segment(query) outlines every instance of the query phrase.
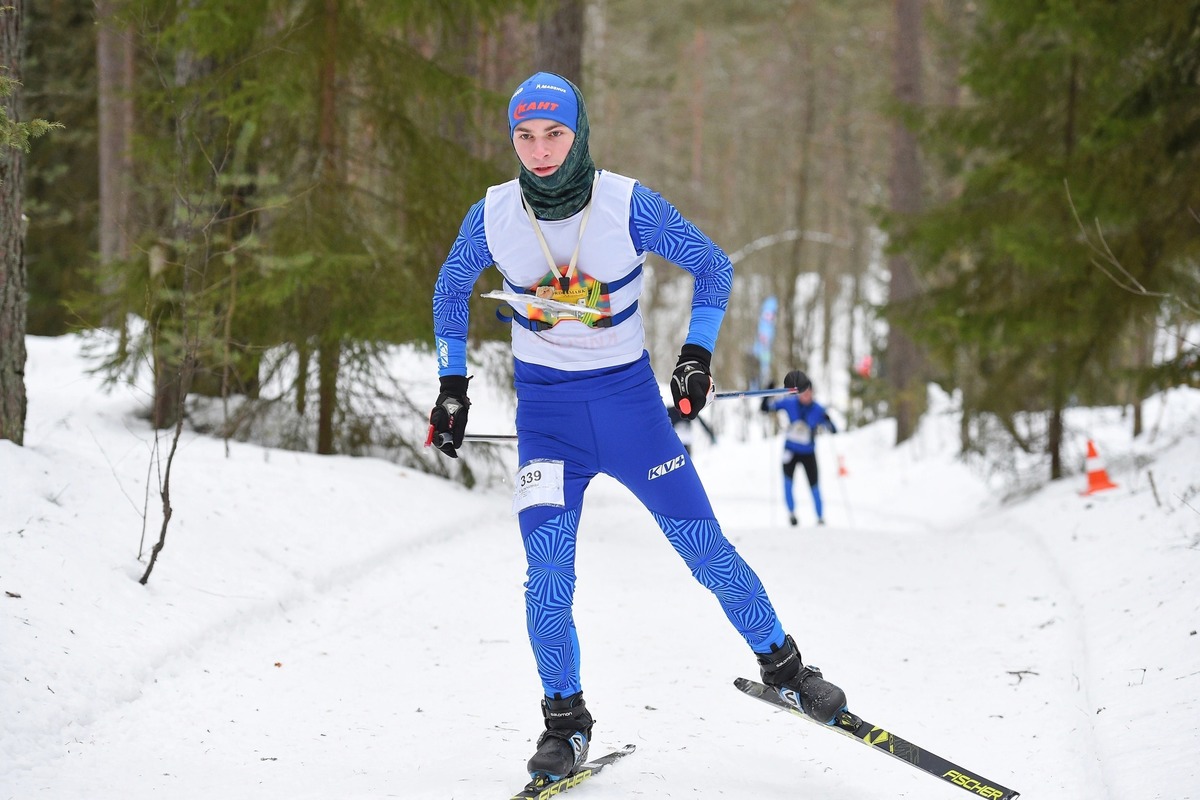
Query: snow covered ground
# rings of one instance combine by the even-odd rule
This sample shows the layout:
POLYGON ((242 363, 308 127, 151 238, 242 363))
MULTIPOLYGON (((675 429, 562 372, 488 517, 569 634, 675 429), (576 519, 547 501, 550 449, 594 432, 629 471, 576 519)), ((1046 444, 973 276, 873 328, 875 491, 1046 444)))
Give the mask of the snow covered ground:
MULTIPOLYGON (((127 388, 108 394, 89 373, 77 338, 29 339, 27 445, 0 444, 0 799, 502 798, 519 788, 540 722, 538 681, 524 631, 522 550, 504 486, 472 490, 377 459, 315 456, 185 435, 170 479, 174 516, 159 562, 144 587, 138 581, 160 526, 154 435, 137 413, 146 398, 127 388)), ((1118 409, 1072 410, 1070 455, 1081 470, 1086 439, 1094 440, 1118 489, 1085 498, 1083 473, 1003 501, 1012 487, 956 459, 957 419, 949 411, 929 414, 915 439, 896 449, 888 422, 823 439, 819 452, 829 525, 818 529, 804 497, 799 528, 787 527, 779 488, 777 439, 725 435, 695 457, 727 534, 760 576, 805 657, 847 690, 852 709, 878 725, 1033 798, 1200 800, 1200 391, 1174 390, 1146 404, 1147 432, 1135 440, 1118 409)), ((594 754, 632 741, 638 752, 569 795, 577 799, 641 798, 965 799, 964 791, 741 695, 731 685, 737 675, 756 677, 755 662, 708 593, 694 581, 646 513, 620 485, 599 478, 590 489, 581 530, 576 611, 588 704, 596 719, 594 754)), ((477 401, 470 429, 482 433, 510 429, 477 401)))

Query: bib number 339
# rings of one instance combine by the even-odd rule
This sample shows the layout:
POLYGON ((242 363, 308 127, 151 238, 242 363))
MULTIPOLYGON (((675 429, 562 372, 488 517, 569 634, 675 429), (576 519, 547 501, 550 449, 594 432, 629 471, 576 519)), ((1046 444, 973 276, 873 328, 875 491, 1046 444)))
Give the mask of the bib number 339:
POLYGON ((515 515, 527 508, 546 505, 560 507, 564 506, 564 466, 562 461, 550 460, 534 460, 520 467, 514 478, 514 493, 511 513, 515 515))

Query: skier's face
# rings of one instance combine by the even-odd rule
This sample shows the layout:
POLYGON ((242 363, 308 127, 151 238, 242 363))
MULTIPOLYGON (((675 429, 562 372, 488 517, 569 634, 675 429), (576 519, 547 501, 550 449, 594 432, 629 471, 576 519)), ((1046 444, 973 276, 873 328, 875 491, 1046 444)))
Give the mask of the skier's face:
POLYGON ((523 121, 515 127, 513 134, 513 144, 519 158, 524 167, 535 175, 544 178, 554 174, 561 166, 568 154, 575 139, 575 133, 564 125, 552 120, 536 119, 523 121))
POLYGON ((810 405, 813 401, 813 391, 811 387, 798 394, 798 398, 803 405, 810 405))

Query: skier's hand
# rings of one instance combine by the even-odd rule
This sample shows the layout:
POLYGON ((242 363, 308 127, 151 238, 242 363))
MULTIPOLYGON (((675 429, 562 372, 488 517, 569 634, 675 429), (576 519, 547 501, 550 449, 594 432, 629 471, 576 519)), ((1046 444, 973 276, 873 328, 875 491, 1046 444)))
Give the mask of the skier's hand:
POLYGON ((434 444, 444 454, 457 459, 457 450, 463 442, 470 404, 467 394, 468 377, 452 375, 440 378, 440 393, 430 414, 430 423, 426 445, 434 444))
POLYGON ((713 389, 713 382, 710 371, 711 353, 703 347, 692 344, 683 344, 670 384, 673 401, 681 416, 686 419, 695 419, 706 403, 713 389))
MULTIPOLYGON (((772 409, 771 405, 773 400, 772 396, 765 396, 761 398, 760 409, 763 413, 770 413, 772 409)), ((764 388, 770 390, 776 389, 775 382, 772 381, 764 388)))

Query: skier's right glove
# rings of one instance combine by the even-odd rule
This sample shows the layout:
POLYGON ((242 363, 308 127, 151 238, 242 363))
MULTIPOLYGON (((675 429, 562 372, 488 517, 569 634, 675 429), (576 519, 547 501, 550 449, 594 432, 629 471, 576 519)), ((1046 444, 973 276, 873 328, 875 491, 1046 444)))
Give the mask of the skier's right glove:
POLYGON ((713 382, 710 371, 711 353, 700 345, 684 344, 671 379, 670 386, 674 403, 683 418, 691 420, 696 418, 700 411, 704 407, 713 388, 713 382))
POLYGON ((451 375, 440 378, 440 393, 430 414, 430 423, 426 446, 432 444, 448 457, 457 458, 457 449, 462 445, 466 427, 470 402, 467 396, 467 388, 470 378, 457 375, 451 375))

